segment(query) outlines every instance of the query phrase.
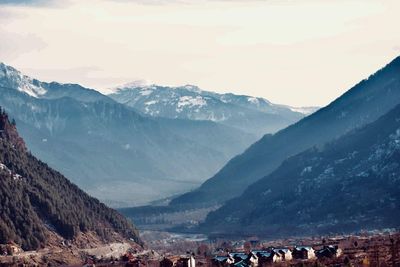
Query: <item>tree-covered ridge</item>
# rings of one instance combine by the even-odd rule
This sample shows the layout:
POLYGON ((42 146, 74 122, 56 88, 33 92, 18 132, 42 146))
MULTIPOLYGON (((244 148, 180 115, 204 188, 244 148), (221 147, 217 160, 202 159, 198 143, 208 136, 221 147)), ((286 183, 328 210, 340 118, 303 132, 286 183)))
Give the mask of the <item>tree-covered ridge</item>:
POLYGON ((170 205, 189 207, 205 207, 224 203, 229 200, 239 196, 245 191, 247 187, 253 184, 263 177, 268 175, 281 165, 284 160, 314 146, 320 146, 341 136, 356 128, 371 123, 400 103, 400 57, 398 57, 367 79, 360 82, 327 106, 273 135, 266 135, 241 154, 233 158, 217 173, 205 182, 197 189, 182 195, 172 200, 170 205))
POLYGON ((112 242, 115 235, 141 243, 136 229, 127 219, 114 210, 109 208, 96 199, 92 198, 58 172, 52 169, 26 151, 23 141, 18 135, 16 128, 9 120, 7 114, 1 111, 0 116, 0 220, 0 243, 14 241, 25 249, 35 249, 46 245, 47 231, 54 231, 66 239, 73 239, 80 232, 96 232, 99 237, 112 242))
POLYGON ((400 221, 400 104, 392 110, 374 122, 351 132, 333 141, 320 146, 309 149, 284 161, 280 167, 270 174, 249 187, 240 197, 229 201, 217 211, 210 213, 203 226, 203 231, 218 233, 228 233, 257 234, 272 237, 315 235, 358 231, 362 229, 370 230, 390 228, 399 228, 400 221))

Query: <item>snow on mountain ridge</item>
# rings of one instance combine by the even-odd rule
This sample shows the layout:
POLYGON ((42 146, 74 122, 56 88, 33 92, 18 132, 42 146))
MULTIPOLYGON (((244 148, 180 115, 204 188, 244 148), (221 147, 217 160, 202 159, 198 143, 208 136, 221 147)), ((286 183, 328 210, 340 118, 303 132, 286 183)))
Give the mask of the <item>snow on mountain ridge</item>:
POLYGON ((118 88, 129 88, 136 87, 141 88, 148 87, 154 84, 149 80, 145 80, 143 79, 141 80, 136 80, 125 84, 121 86, 115 87, 118 88))
POLYGON ((5 87, 16 88, 20 91, 24 92, 33 97, 37 98, 45 94, 47 90, 41 86, 41 82, 28 76, 24 75, 19 71, 14 68, 3 63, 0 63, 0 85, 5 87))
POLYGON ((180 97, 178 102, 176 111, 179 113, 182 112, 183 109, 182 108, 186 106, 191 107, 196 107, 201 108, 199 107, 207 106, 207 102, 206 101, 203 97, 199 96, 194 97, 190 96, 184 96, 180 97))
POLYGON ((319 107, 296 107, 286 106, 290 109, 295 112, 297 112, 307 115, 309 115, 313 113, 319 109, 319 107))
POLYGON ((245 95, 238 95, 231 93, 218 93, 209 91, 205 91, 194 85, 188 84, 180 86, 165 86, 153 84, 139 80, 116 87, 113 92, 108 94, 113 99, 136 108, 149 115, 164 116, 175 118, 181 118, 186 117, 192 119, 210 120, 214 121, 215 117, 219 122, 222 117, 226 119, 230 117, 229 112, 222 115, 222 109, 232 109, 234 106, 268 114, 287 114, 283 116, 293 116, 289 113, 297 114, 297 116, 302 116, 311 114, 318 108, 314 107, 293 107, 279 104, 275 104, 264 98, 245 95), (218 108, 220 112, 212 114, 218 108))
POLYGON ((247 101, 253 103, 251 104, 259 105, 260 103, 259 99, 255 97, 249 97, 248 96, 247 101))

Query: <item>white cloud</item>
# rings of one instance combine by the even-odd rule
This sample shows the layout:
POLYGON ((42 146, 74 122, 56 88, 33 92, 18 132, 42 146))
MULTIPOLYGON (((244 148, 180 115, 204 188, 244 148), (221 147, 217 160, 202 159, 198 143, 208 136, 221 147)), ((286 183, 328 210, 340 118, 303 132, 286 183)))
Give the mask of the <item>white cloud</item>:
POLYGON ((67 2, 58 2, 58 8, 47 6, 6 5, 0 7, 0 32, 2 39, 0 46, 0 59, 37 77, 46 80, 58 80, 62 82, 79 82, 87 86, 104 88, 138 79, 149 79, 157 83, 173 85, 195 84, 209 90, 230 91, 265 97, 273 101, 295 105, 321 105, 330 101, 355 83, 386 63, 399 53, 400 37, 398 10, 400 6, 398 1, 351 0, 347 1, 316 1, 312 0, 284 1, 203 0, 149 1, 90 0, 86 1, 71 0, 67 2))

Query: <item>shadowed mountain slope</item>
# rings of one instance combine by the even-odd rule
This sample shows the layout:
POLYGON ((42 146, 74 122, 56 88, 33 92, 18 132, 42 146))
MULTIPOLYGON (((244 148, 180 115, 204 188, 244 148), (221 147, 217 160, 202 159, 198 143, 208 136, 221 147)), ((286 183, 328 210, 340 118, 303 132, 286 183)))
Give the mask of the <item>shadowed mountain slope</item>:
POLYGON ((249 187, 240 197, 231 200, 217 211, 210 213, 202 227, 203 231, 222 234, 236 233, 268 236, 273 237, 301 236, 358 231, 365 229, 369 230, 400 227, 400 104, 391 111, 374 122, 351 132, 321 147, 315 147, 290 158, 282 163, 280 167, 270 174, 249 187))
POLYGON ((202 206, 208 206, 224 202, 242 194, 247 187, 263 177, 269 174, 281 164, 284 160, 313 146, 320 145, 339 137, 355 128, 372 122, 400 103, 400 56, 386 66, 367 79, 362 81, 326 107, 321 109, 309 116, 273 135, 266 135, 247 149, 244 153, 233 158, 215 175, 202 184, 199 188, 174 199, 170 205, 191 207, 202 206))

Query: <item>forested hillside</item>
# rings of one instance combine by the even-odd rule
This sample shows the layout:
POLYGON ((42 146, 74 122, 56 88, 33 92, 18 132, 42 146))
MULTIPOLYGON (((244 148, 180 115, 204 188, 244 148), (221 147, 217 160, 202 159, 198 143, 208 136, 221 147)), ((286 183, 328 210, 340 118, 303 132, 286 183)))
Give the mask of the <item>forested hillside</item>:
POLYGON ((228 233, 255 234, 271 237, 279 237, 313 235, 358 231, 362 229, 368 230, 390 228, 399 228, 400 222, 400 104, 397 107, 376 121, 323 146, 312 148, 285 161, 279 168, 250 187, 238 198, 232 200, 215 212, 210 213, 202 228, 205 232, 230 234, 228 233))
POLYGON ((118 239, 129 239, 136 242, 141 243, 137 230, 130 222, 117 212, 107 207, 96 199, 89 196, 62 175, 34 157, 26 148, 23 141, 19 136, 14 123, 10 122, 7 114, 1 109, 0 114, 0 244, 12 241, 22 246, 23 249, 35 249, 46 246, 50 232, 57 233, 61 238, 72 240, 81 232, 92 232, 99 240, 110 241, 118 239))
POLYGON ((182 206, 209 206, 227 201, 242 194, 248 186, 275 170, 284 160, 313 146, 320 145, 339 137, 355 128, 360 127, 375 120, 400 103, 400 58, 399 56, 382 69, 356 85, 330 104, 307 117, 273 135, 266 135, 248 148, 245 152, 233 158, 215 175, 202 184, 198 189, 183 195, 173 200, 171 205, 182 206))

